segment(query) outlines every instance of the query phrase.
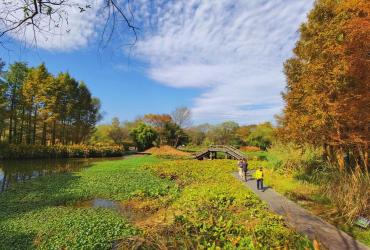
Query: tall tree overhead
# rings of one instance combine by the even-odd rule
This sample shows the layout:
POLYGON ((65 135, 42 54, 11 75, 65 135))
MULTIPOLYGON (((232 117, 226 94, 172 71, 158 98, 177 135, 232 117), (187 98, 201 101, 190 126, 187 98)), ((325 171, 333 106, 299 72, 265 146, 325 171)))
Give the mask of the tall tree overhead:
POLYGON ((345 154, 356 166, 368 167, 368 149, 370 137, 369 130, 370 118, 369 114, 370 106, 370 75, 369 71, 370 65, 370 6, 367 0, 320 0, 315 3, 314 9, 309 13, 307 23, 303 24, 300 29, 301 36, 294 50, 294 56, 285 62, 285 72, 287 79, 287 87, 283 96, 286 104, 281 122, 282 127, 280 131, 287 139, 291 139, 301 144, 306 143, 323 146, 329 159, 343 168, 345 154))

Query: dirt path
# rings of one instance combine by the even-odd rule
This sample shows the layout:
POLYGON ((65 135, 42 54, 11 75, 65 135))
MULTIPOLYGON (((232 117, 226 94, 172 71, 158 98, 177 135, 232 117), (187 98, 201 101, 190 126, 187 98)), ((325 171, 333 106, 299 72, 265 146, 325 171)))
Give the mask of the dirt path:
POLYGON ((261 200, 265 201, 274 212, 283 216, 288 224, 297 231, 307 235, 311 240, 316 239, 326 248, 330 250, 370 250, 370 248, 361 243, 339 229, 307 211, 292 201, 279 194, 272 189, 267 187, 263 192, 256 189, 256 180, 252 179, 244 182, 236 172, 234 176, 241 181, 258 196, 261 200))

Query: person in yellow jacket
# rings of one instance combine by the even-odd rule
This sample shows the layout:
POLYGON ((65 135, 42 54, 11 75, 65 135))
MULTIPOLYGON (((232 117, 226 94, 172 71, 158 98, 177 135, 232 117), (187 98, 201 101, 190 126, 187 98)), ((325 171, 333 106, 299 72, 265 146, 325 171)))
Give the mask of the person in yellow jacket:
POLYGON ((255 174, 255 178, 257 181, 257 189, 259 190, 263 190, 263 171, 262 167, 258 167, 260 168, 256 170, 255 174))

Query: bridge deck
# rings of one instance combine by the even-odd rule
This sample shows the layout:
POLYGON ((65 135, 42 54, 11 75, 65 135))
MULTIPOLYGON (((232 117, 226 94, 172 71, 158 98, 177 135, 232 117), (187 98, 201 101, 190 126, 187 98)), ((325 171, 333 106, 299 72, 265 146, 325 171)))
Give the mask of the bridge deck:
POLYGON ((212 159, 217 158, 217 152, 223 152, 228 158, 240 160, 242 159, 246 159, 246 156, 239 150, 234 147, 230 146, 222 145, 214 145, 212 146, 211 146, 206 150, 197 154, 194 158, 200 160, 202 160, 206 158, 212 159))

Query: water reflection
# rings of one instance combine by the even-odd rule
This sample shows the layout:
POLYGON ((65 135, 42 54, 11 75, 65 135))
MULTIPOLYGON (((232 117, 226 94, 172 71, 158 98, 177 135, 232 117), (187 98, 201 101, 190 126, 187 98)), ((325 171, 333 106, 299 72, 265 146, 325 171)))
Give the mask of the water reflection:
POLYGON ((5 191, 12 183, 19 182, 23 182, 37 177, 49 175, 57 173, 63 173, 67 172, 78 171, 84 168, 91 166, 92 163, 101 161, 114 160, 119 160, 125 157, 116 157, 114 158, 99 158, 77 159, 66 159, 44 160, 31 160, 17 161, 13 160, 5 161, 0 161, 0 192, 5 191))

